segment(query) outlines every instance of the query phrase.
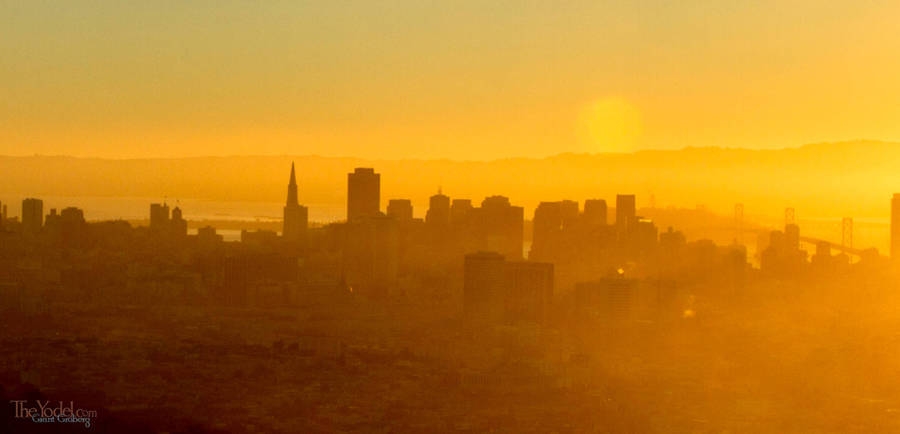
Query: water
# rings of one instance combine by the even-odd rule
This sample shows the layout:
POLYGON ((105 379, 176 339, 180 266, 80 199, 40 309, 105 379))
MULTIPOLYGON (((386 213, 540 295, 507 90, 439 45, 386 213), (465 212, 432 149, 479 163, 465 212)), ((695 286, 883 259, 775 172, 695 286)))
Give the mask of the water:
MULTIPOLYGON (((176 201, 166 201, 171 208, 180 207, 186 219, 195 221, 210 220, 255 221, 281 221, 284 203, 266 202, 219 201, 195 199, 180 199, 176 201)), ((72 206, 83 209, 86 219, 91 221, 120 219, 131 220, 148 219, 150 203, 164 202, 166 198, 113 197, 79 197, 35 196, 43 200, 45 215, 52 208, 60 209, 72 206)), ((339 220, 345 216, 345 206, 339 205, 304 204, 309 208, 309 221, 320 222, 330 222, 339 220)), ((20 216, 22 197, 0 197, 0 202, 8 205, 8 217, 20 216)))
MULTIPOLYGON (((186 219, 194 221, 210 220, 253 221, 281 221, 283 204, 272 202, 216 201, 197 199, 181 199, 168 202, 171 207, 177 206, 181 208, 186 219)), ((111 220, 115 219, 138 220, 149 218, 149 203, 162 202, 166 198, 114 197, 81 197, 37 196, 43 200, 45 215, 52 208, 60 209, 71 206, 83 209, 87 220, 111 220)), ((874 247, 883 254, 888 254, 890 225, 888 219, 868 218, 854 219, 853 247, 860 248, 874 247)), ((840 244, 842 237, 842 223, 840 218, 808 218, 798 220, 802 235, 821 239, 840 244)), ((304 204, 309 208, 309 221, 324 223, 342 220, 345 216, 344 204, 304 204)), ((8 217, 20 216, 22 197, 0 197, 0 202, 8 205, 8 217)), ((240 240, 240 230, 218 230, 225 240, 240 240)), ((743 242, 748 245, 748 253, 754 254, 756 241, 752 235, 747 234, 743 242)), ((771 219, 757 222, 776 229, 781 224, 778 220, 771 219)), ((815 247, 807 244, 806 249, 811 252, 815 247)), ((531 246, 525 245, 523 250, 527 253, 531 246)))

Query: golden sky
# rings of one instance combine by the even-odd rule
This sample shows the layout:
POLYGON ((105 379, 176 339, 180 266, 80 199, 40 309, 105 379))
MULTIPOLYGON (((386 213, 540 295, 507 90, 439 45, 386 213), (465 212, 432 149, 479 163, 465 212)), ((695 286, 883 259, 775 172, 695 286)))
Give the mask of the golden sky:
POLYGON ((454 1, 440 2, 404 1, 164 1, 71 1, 0 1, 0 155, 61 154, 80 156, 137 157, 251 154, 311 154, 376 158, 436 158, 477 159, 695 146, 785 147, 812 142, 860 139, 900 140, 900 1, 454 1))

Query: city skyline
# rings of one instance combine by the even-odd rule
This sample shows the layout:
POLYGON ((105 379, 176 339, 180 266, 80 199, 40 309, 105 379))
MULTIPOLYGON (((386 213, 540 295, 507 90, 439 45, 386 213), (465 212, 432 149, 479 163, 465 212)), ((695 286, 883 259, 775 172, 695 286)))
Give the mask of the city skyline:
POLYGON ((900 433, 900 58, 900 2, 887 0, 567 1, 485 0, 423 1, 223 0, 216 1, 0 0, 0 419, 0 432, 198 433, 837 433, 900 433))

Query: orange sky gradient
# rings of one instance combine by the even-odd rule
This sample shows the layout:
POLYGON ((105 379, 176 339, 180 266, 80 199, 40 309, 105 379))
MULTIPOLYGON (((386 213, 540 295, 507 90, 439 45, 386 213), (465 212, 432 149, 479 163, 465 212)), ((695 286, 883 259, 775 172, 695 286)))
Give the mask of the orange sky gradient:
POLYGON ((900 25, 900 3, 888 1, 568 2, 340 2, 32 2, 4 2, 0 7, 0 155, 56 154, 113 158, 267 154, 309 154, 371 158, 442 158, 484 160, 516 156, 539 157, 566 152, 613 152, 705 146, 776 148, 815 142, 861 139, 900 140, 900 25))

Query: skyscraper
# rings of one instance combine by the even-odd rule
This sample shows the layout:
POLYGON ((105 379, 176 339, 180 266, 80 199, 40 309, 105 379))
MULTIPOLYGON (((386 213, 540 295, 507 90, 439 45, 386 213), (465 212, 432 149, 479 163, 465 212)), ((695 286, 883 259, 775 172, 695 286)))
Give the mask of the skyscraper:
POLYGON ((343 232, 341 239, 341 271, 344 281, 355 291, 368 295, 382 296, 387 295, 395 288, 398 274, 399 247, 398 240, 398 222, 393 218, 382 215, 373 217, 364 216, 341 225, 343 232))
POLYGON ((617 232, 624 234, 629 232, 634 228, 636 221, 636 206, 635 195, 623 195, 619 194, 616 199, 616 223, 617 232))
POLYGON ((305 239, 306 232, 308 224, 308 209, 298 203, 298 190, 295 173, 295 168, 292 161, 286 204, 283 209, 283 228, 282 235, 285 240, 294 241, 299 241, 305 239))
POLYGON ((900 259, 900 193, 895 193, 891 201, 891 221, 890 232, 891 236, 890 243, 890 252, 891 258, 896 260, 900 259))
POLYGON ((464 308, 467 315, 472 318, 494 320, 499 319, 503 312, 503 300, 506 289, 505 261, 503 255, 493 252, 479 252, 468 254, 464 257, 464 279, 463 292, 464 308))
POLYGON ((429 208, 426 214, 425 222, 432 227, 438 227, 443 228, 449 225, 450 221, 450 198, 439 191, 438 194, 431 196, 429 202, 429 208))
POLYGON ((599 199, 589 199, 585 201, 584 208, 584 220, 590 225, 607 225, 607 205, 605 200, 599 199))
POLYGON ((183 217, 180 207, 176 206, 172 211, 172 217, 170 222, 172 234, 179 237, 183 237, 187 235, 187 221, 183 217))
POLYGON ((531 250, 529 254, 532 259, 543 257, 553 251, 554 240, 558 239, 559 234, 562 229, 562 202, 540 202, 536 208, 534 214, 532 226, 532 243, 531 250))
POLYGON ((579 205, 577 201, 567 200, 560 201, 560 214, 562 227, 568 227, 574 225, 578 221, 580 214, 579 205))
POLYGON ((156 231, 164 231, 168 230, 169 224, 169 206, 165 203, 161 204, 155 203, 150 205, 150 229, 156 231))
POLYGON ((394 218, 399 221, 408 221, 413 219, 413 208, 410 199, 392 199, 388 201, 387 211, 387 215, 394 218))
POLYGON ((380 207, 380 174, 375 173, 373 168, 356 168, 353 173, 348 173, 348 184, 347 221, 353 221, 362 217, 379 215, 380 207))
POLYGON ((33 234, 39 233, 43 225, 43 204, 42 200, 33 198, 25 198, 22 203, 22 224, 23 232, 33 234))
POLYGON ((450 212, 451 222, 455 225, 462 224, 468 220, 473 208, 471 200, 467 199, 453 199, 450 212))
POLYGON ((491 196, 484 199, 478 213, 477 229, 482 239, 482 250, 497 252, 511 260, 521 259, 523 255, 524 217, 524 208, 517 206, 512 206, 508 198, 503 196, 491 196))
POLYGON ((86 222, 85 222, 83 210, 75 207, 68 207, 61 210, 59 217, 59 232, 60 240, 63 245, 78 245, 84 241, 86 222))

